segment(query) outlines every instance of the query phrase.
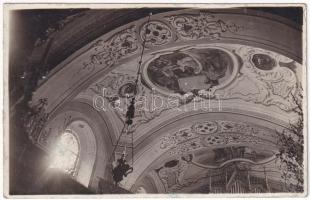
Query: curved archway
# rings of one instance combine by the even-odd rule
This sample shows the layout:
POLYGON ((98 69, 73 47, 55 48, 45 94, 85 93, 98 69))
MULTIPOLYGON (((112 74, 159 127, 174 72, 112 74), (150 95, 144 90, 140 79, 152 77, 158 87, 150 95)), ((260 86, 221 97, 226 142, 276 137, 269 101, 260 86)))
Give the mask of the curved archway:
MULTIPOLYGON (((274 154, 277 150, 275 129, 283 129, 290 121, 298 117, 293 112, 293 106, 290 94, 295 94, 301 81, 301 71, 300 52, 293 51, 285 38, 272 36, 275 42, 271 42, 266 30, 272 25, 280 33, 283 27, 287 28, 291 35, 300 35, 298 30, 279 21, 237 13, 216 12, 212 14, 193 10, 182 10, 156 15, 150 23, 156 34, 150 35, 152 39, 147 43, 142 70, 141 83, 136 91, 132 89, 136 74, 137 55, 140 55, 143 35, 146 19, 142 19, 120 27, 102 36, 73 55, 60 66, 61 68, 40 87, 34 97, 34 101, 40 97, 50 98, 47 109, 53 116, 46 129, 39 138, 39 145, 49 146, 47 137, 55 135, 69 127, 77 133, 81 142, 81 155, 84 160, 80 163, 77 175, 79 181, 95 190, 101 178, 109 179, 108 167, 111 150, 123 124, 126 113, 126 93, 137 91, 137 96, 152 99, 153 87, 161 86, 157 94, 169 104, 168 96, 176 94, 179 105, 152 110, 148 108, 137 112, 129 132, 133 133, 133 146, 135 154, 134 165, 134 172, 127 177, 122 186, 131 191, 138 191, 135 184, 146 183, 145 174, 159 162, 171 157, 175 158, 182 152, 200 151, 215 156, 208 150, 219 149, 224 152, 227 147, 252 147, 256 150, 261 150, 261 145, 274 154), (211 111, 214 107, 210 106, 207 110, 195 110, 195 102, 205 101, 214 102, 221 99, 215 95, 221 95, 225 101, 222 110, 211 111), (104 112, 94 108, 91 101, 96 97, 104 98, 112 107, 112 111, 104 112), (196 21, 204 21, 212 28, 208 31, 204 31, 196 21), (261 30, 246 21, 251 20, 262 26, 261 30), (199 31, 198 35, 190 30, 193 25, 199 31), (124 103, 124 109, 118 110, 118 102, 124 103), (162 70, 161 65, 166 65, 165 60, 168 60, 168 67, 162 70), (234 22, 243 22, 246 27, 241 27, 234 22), (172 109, 187 108, 177 113, 172 109), (164 30, 166 35, 162 35, 156 29, 164 30), (50 88, 57 88, 53 94, 49 92, 50 88), (152 80, 147 78, 153 74, 152 80), (260 38, 255 37, 259 32, 260 38), (214 67, 219 69, 211 71, 214 67), (258 30, 254 35, 253 30, 258 30), (107 93, 101 94, 106 89, 107 93), (186 26, 188 31, 183 30, 186 26)), ((235 158, 224 162, 224 165, 237 162, 258 163, 248 159, 235 158)), ((124 136, 120 142, 126 145, 131 143, 129 137, 124 136)), ((216 163, 210 168, 218 168, 222 163, 216 163)), ((164 191, 162 187, 153 191, 164 191)))
POLYGON ((79 160, 77 165, 75 178, 76 180, 94 191, 97 191, 100 179, 111 179, 110 175, 107 171, 108 161, 112 148, 112 140, 109 134, 114 134, 114 130, 110 124, 109 120, 92 108, 92 106, 84 102, 85 103, 76 101, 63 105, 57 112, 55 112, 47 124, 44 131, 40 136, 38 145, 48 152, 52 152, 59 137, 63 133, 67 130, 71 130, 75 133, 79 143, 79 160))
POLYGON ((79 159, 76 176, 76 180, 84 185, 88 187, 89 183, 90 183, 95 161, 96 160, 97 146, 95 136, 93 132, 91 127, 84 121, 80 120, 74 120, 65 128, 74 131, 77 136, 79 140, 80 149, 79 154, 79 159))
MULTIPOLYGON (((245 160, 253 166, 268 165, 275 160, 275 155, 278 151, 277 142, 277 136, 276 132, 286 128, 285 126, 262 118, 258 118, 248 115, 242 115, 235 113, 209 113, 199 112, 194 115, 189 113, 187 117, 180 118, 172 121, 168 121, 160 126, 150 134, 144 133, 148 136, 145 142, 140 142, 141 145, 136 147, 136 158, 134 162, 134 172, 129 175, 128 179, 123 182, 124 187, 132 191, 136 191, 138 186, 143 183, 144 177, 156 169, 160 169, 164 162, 168 160, 179 159, 183 155, 194 152, 200 155, 200 159, 214 159, 215 153, 205 153, 216 149, 231 148, 246 148, 245 152, 256 152, 255 154, 262 156, 259 160, 251 160, 252 158, 239 157, 216 164, 215 169, 237 162, 246 163, 245 160), (210 158, 203 158, 202 154, 210 155, 210 158), (207 129, 203 129, 205 125, 207 129)), ((279 180, 278 173, 275 179, 279 180)), ((160 186, 157 185, 157 190, 160 190, 160 186)), ((276 166, 271 165, 271 169, 276 166)))

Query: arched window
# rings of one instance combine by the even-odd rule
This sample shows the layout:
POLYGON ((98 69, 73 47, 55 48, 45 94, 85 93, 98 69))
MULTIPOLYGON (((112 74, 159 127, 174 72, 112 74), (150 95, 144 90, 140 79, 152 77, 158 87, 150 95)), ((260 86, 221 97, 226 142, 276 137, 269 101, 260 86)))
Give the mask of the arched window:
POLYGON ((71 130, 67 130, 62 134, 61 134, 52 153, 52 161, 50 167, 50 168, 54 168, 59 169, 73 176, 77 175, 76 174, 76 171, 77 165, 79 158, 79 145, 78 140, 74 133, 73 134, 71 130))

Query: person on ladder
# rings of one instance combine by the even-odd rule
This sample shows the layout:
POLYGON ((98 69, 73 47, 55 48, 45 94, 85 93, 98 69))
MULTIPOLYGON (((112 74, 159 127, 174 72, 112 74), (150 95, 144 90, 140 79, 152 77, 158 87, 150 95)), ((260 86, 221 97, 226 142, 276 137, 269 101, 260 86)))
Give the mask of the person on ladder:
POLYGON ((126 122, 127 126, 130 126, 133 122, 134 115, 135 111, 135 104, 134 106, 135 102, 135 98, 133 97, 131 100, 130 105, 128 107, 126 115, 126 122))
POLYGON ((121 158, 118 159, 116 167, 114 167, 112 171, 113 175, 113 179, 116 186, 118 186, 119 182, 121 182, 125 176, 126 178, 127 176, 127 175, 133 172, 133 167, 132 167, 128 164, 127 163, 126 158, 126 154, 127 153, 123 152, 121 158))
MULTIPOLYGON (((127 175, 133 172, 133 167, 128 164, 127 165, 126 156, 126 146, 125 149, 123 153, 122 154, 121 159, 120 157, 117 161, 117 165, 113 168, 112 172, 113 174, 113 179, 116 186, 122 181, 124 177, 127 177, 127 175)), ((135 105, 135 98, 132 98, 126 114, 126 122, 127 128, 133 123, 133 119, 135 111, 134 103, 135 105)))
MULTIPOLYGON (((131 133, 132 156, 131 161, 132 159, 132 166, 128 165, 126 159, 126 145, 124 151, 122 154, 121 158, 117 159, 117 163, 116 166, 112 166, 113 170, 112 168, 113 179, 116 186, 122 181, 124 177, 127 177, 127 175, 133 172, 133 158, 134 156, 133 133, 131 133)), ((127 132, 128 135, 128 127, 133 124, 133 120, 135 113, 135 97, 132 97, 126 113, 126 120, 122 131, 117 141, 111 156, 109 160, 110 161, 114 154, 123 133, 127 132)), ((142 49, 138 67, 137 76, 135 82, 135 87, 137 90, 140 74, 141 76, 141 71, 142 59, 145 47, 146 39, 145 39, 144 38, 142 45, 142 49)), ((150 13, 148 18, 147 25, 146 29, 148 29, 149 24, 152 13, 150 13)), ((145 38, 146 38, 146 31, 145 33, 145 38)), ((136 91, 135 95, 138 92, 136 91)))

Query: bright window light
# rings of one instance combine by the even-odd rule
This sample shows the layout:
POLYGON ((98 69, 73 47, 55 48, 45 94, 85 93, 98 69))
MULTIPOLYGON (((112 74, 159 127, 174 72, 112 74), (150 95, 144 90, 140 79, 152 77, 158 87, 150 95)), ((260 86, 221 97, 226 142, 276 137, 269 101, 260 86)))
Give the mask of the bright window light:
POLYGON ((59 169, 73 176, 75 175, 76 167, 78 160, 79 152, 79 148, 78 141, 75 135, 69 130, 67 130, 61 135, 56 143, 54 150, 52 152, 52 156, 51 154, 52 159, 50 167, 51 168, 59 169))

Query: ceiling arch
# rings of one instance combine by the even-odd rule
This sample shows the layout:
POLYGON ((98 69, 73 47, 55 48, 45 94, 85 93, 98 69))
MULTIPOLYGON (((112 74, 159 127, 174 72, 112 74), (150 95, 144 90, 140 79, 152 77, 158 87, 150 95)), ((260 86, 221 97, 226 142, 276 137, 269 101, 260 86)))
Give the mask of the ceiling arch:
POLYGON ((188 116, 159 127, 144 141, 140 141, 140 147, 139 145, 135 147, 135 165, 136 167, 133 173, 124 181, 123 186, 129 189, 134 186, 138 179, 143 177, 144 173, 148 174, 149 173, 148 169, 152 168, 165 160, 176 158, 186 155, 192 152, 204 152, 208 149, 212 149, 236 146, 248 146, 259 149, 264 149, 276 154, 278 150, 277 143, 277 137, 276 130, 280 131, 284 128, 283 126, 261 119, 249 116, 243 116, 239 114, 225 113, 197 113, 196 115, 188 116), (207 127, 208 129, 197 128, 198 126, 207 127), (206 131, 201 133, 200 129, 206 131), (213 128, 211 132, 210 126, 213 128))
MULTIPOLYGON (((284 129, 291 122, 297 119, 297 115, 293 112, 294 106, 292 95, 298 93, 302 78, 301 52, 296 44, 301 43, 300 31, 282 20, 275 20, 270 16, 266 18, 259 15, 244 14, 237 11, 226 12, 218 10, 209 11, 191 10, 182 10, 153 15, 147 29, 146 18, 124 25, 100 37, 75 53, 58 66, 40 86, 34 94, 32 104, 43 98, 49 99, 46 111, 56 118, 60 117, 59 123, 65 121, 67 116, 75 116, 76 120, 86 120, 95 135, 97 155, 92 172, 91 187, 96 188, 99 178, 111 179, 108 174, 109 156, 125 122, 128 100, 127 96, 135 95, 137 99, 136 112, 133 124, 129 130, 133 135, 135 157, 134 162, 135 169, 122 184, 128 190, 136 191, 135 184, 144 181, 145 174, 158 165, 158 160, 165 161, 169 158, 200 151, 205 152, 218 148, 250 146, 255 149, 263 147, 273 153, 277 153, 276 131, 284 129), (136 89, 134 83, 137 73, 137 64, 142 48, 142 38, 146 38, 146 50, 143 56, 141 82, 136 89), (103 104, 98 107, 95 100, 100 100, 103 104), (284 27, 288 34, 280 34, 284 27), (272 34, 268 31, 271 27, 275 30, 272 34)), ((43 142, 52 133, 44 131, 37 140, 44 149, 47 144, 43 142)), ((121 139, 121 145, 129 145, 130 141, 129 135, 121 139)), ((163 191, 164 185, 160 187, 151 191, 163 191)), ((53 116, 49 124, 55 128, 60 124, 52 124, 53 116)))
MULTIPOLYGON (((244 44, 252 46, 256 46, 278 52, 290 58, 299 62, 302 54, 298 49, 292 49, 300 45, 287 44, 288 42, 301 43, 301 37, 298 30, 286 26, 286 24, 261 17, 237 13, 232 15, 227 13, 212 11, 214 12, 208 12, 196 10, 181 10, 183 11, 168 12, 152 16, 152 20, 165 24, 169 28, 171 33, 178 34, 183 33, 183 36, 165 38, 165 42, 160 45, 156 44, 146 49, 146 53, 173 46, 178 46, 197 41, 196 43, 206 43, 210 44, 218 42, 244 44), (198 20, 188 32, 178 31, 179 26, 185 27, 186 23, 191 20, 198 20), (204 30, 200 27, 206 18, 210 30, 204 30), (289 30, 287 34, 280 34, 283 29, 289 30), (268 30, 271 26, 274 30, 272 36, 268 30), (180 25, 179 20, 185 20, 180 25), (259 39, 255 36, 260 35, 259 39), (280 50, 285 48, 285 51, 280 50)), ((78 90, 83 88, 99 76, 99 74, 105 74, 113 68, 118 66, 130 59, 136 58, 141 50, 140 27, 148 20, 145 18, 118 28, 102 36, 75 53, 62 63, 52 72, 53 76, 50 76, 46 82, 42 83, 34 95, 33 103, 43 96, 47 96, 50 102, 48 111, 52 111, 58 104, 57 102, 62 102, 66 99, 76 95, 78 90), (54 88, 54 95, 50 97, 48 88, 54 88)))
POLYGON ((79 140, 80 145, 79 156, 76 180, 81 183, 87 187, 91 181, 91 177, 95 160, 96 160, 96 150, 97 152, 96 142, 91 127, 85 121, 79 120, 73 120, 66 128, 66 129, 71 130, 75 133, 76 133, 79 140))
POLYGON ((91 105, 81 101, 75 101, 61 106, 57 111, 51 115, 42 132, 35 141, 38 146, 42 148, 47 152, 51 152, 54 147, 58 137, 61 134, 67 129, 72 129, 77 135, 80 145, 80 159, 77 171, 77 181, 96 191, 101 177, 102 178, 110 179, 107 167, 109 162, 108 160, 111 154, 112 148, 112 140, 111 135, 113 135, 113 128, 108 118, 94 110, 91 105))

